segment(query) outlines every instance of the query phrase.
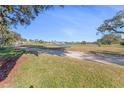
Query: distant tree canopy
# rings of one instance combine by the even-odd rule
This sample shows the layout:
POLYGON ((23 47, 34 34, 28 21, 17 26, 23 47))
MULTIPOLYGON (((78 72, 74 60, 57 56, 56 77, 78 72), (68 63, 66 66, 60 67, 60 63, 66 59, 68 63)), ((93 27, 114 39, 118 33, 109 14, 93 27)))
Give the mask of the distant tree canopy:
POLYGON ((85 44, 84 45, 88 43, 86 41, 82 41, 81 44, 85 44))
POLYGON ((21 35, 15 32, 7 30, 5 30, 2 35, 4 35, 1 37, 4 37, 0 39, 1 43, 0 45, 2 46, 0 47, 10 45, 17 41, 21 41, 22 40, 21 35))
POLYGON ((103 24, 102 24, 96 29, 100 32, 112 32, 124 34, 124 28, 123 30, 124 26, 124 10, 122 10, 118 12, 117 11, 116 15, 111 18, 104 21, 103 24))
POLYGON ((111 33, 109 34, 105 34, 102 38, 97 40, 97 42, 105 45, 116 44, 120 43, 122 39, 120 34, 115 33, 111 33))

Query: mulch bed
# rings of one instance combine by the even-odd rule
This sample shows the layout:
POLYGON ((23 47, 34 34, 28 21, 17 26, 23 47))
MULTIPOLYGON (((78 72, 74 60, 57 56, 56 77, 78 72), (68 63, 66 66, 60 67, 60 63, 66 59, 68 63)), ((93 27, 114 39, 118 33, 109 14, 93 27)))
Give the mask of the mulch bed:
POLYGON ((7 58, 3 59, 5 58, 0 58, 0 87, 3 87, 11 82, 13 77, 14 77, 15 74, 20 65, 27 60, 28 57, 25 55, 20 56, 22 57, 17 57, 7 58))

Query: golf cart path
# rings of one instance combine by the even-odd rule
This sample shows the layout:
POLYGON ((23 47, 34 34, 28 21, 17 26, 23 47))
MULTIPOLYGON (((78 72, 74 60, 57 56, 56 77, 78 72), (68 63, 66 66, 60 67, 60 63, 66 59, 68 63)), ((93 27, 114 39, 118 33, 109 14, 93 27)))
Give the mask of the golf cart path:
POLYGON ((65 50, 67 51, 60 49, 51 49, 37 48, 22 47, 18 47, 21 49, 23 49, 27 51, 37 52, 38 54, 41 53, 45 53, 54 55, 65 56, 73 58, 76 58, 82 60, 83 59, 90 60, 96 62, 98 62, 106 64, 113 64, 117 65, 124 66, 124 56, 113 55, 107 54, 102 54, 98 53, 100 54, 88 53, 77 51, 69 51, 65 50))

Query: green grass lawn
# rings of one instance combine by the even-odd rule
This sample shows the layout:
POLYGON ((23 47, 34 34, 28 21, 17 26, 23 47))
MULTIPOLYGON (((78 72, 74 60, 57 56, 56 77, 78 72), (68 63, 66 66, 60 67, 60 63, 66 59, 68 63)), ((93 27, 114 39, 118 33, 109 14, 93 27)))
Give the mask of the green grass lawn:
POLYGON ((8 57, 19 56, 20 55, 24 52, 23 51, 12 48, 8 47, 4 48, 0 48, 0 57, 5 57, 3 58, 8 57))
POLYGON ((93 62, 85 60, 79 60, 65 57, 50 55, 46 54, 42 54, 38 56, 36 56, 32 54, 28 54, 28 59, 25 63, 21 65, 11 83, 10 86, 17 87, 28 87, 32 86, 35 87, 56 88, 60 87, 65 88, 88 87, 124 87, 124 69, 114 65, 108 65, 95 62, 93 62))
POLYGON ((24 47, 30 47, 33 48, 31 47, 35 48, 33 47, 40 48, 54 48, 59 47, 55 44, 43 43, 30 43, 32 44, 21 45, 24 47))

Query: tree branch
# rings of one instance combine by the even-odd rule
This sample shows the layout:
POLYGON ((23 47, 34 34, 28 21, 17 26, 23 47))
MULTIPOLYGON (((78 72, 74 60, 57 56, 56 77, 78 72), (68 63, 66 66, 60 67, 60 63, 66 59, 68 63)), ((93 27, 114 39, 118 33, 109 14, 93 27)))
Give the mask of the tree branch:
POLYGON ((122 31, 118 31, 113 28, 111 28, 114 32, 122 34, 124 34, 124 32, 122 31))

